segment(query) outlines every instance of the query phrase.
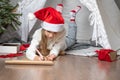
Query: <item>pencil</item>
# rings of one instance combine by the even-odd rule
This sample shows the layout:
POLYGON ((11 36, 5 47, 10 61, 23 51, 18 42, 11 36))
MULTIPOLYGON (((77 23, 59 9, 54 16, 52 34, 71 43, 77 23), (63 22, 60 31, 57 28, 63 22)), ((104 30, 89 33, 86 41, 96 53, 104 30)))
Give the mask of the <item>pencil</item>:
POLYGON ((42 54, 40 53, 38 49, 36 49, 36 51, 39 55, 42 60, 44 60, 44 58, 42 54))

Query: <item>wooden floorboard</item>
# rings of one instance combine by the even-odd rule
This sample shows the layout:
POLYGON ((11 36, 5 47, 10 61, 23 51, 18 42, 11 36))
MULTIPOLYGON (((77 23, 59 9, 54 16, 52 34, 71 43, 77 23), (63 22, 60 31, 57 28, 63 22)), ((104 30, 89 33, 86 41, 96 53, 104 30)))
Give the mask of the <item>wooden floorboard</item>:
POLYGON ((119 60, 114 62, 108 62, 100 61, 96 58, 98 57, 85 57, 69 55, 64 55, 66 56, 61 56, 57 58, 54 65, 53 66, 49 66, 33 65, 7 65, 4 63, 5 59, 0 59, 0 80, 120 80, 120 62, 119 60))

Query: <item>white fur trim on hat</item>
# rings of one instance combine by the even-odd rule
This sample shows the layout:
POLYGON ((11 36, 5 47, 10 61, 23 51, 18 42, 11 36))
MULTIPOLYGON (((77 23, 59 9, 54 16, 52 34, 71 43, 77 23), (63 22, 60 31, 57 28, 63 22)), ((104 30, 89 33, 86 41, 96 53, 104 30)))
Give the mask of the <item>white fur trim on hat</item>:
POLYGON ((41 25, 43 29, 54 32, 59 32, 63 30, 64 29, 63 26, 65 24, 54 24, 46 22, 43 22, 41 25))
POLYGON ((35 19, 36 18, 34 14, 32 13, 28 13, 28 19, 31 20, 35 19))

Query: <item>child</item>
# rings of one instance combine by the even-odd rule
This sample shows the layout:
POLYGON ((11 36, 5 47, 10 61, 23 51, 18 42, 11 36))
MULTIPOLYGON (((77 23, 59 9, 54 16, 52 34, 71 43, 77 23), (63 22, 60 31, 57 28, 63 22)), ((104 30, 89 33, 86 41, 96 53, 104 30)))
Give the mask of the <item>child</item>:
POLYGON ((31 60, 53 60, 57 57, 60 52, 61 51, 62 51, 68 48, 74 44, 76 40, 76 32, 77 28, 75 22, 75 17, 77 12, 79 11, 80 7, 79 5, 74 11, 73 9, 70 13, 71 17, 70 20, 68 36, 66 37, 64 25, 64 20, 61 14, 62 12, 62 6, 63 8, 62 4, 58 4, 57 9, 56 7, 56 11, 54 8, 48 7, 40 10, 36 12, 32 16, 37 18, 43 21, 41 25, 42 28, 39 29, 35 31, 34 35, 29 48, 27 49, 26 54, 27 58, 29 58, 31 60), (45 57, 40 57, 40 54, 39 57, 36 53, 36 52, 41 54, 45 57))

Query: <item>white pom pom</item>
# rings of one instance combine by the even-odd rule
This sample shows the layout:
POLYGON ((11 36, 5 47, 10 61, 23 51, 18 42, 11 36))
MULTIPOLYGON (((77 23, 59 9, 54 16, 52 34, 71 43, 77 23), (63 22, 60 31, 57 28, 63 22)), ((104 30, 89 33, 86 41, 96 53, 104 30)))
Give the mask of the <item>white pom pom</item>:
POLYGON ((28 19, 31 20, 35 19, 35 15, 32 13, 28 13, 28 19))

